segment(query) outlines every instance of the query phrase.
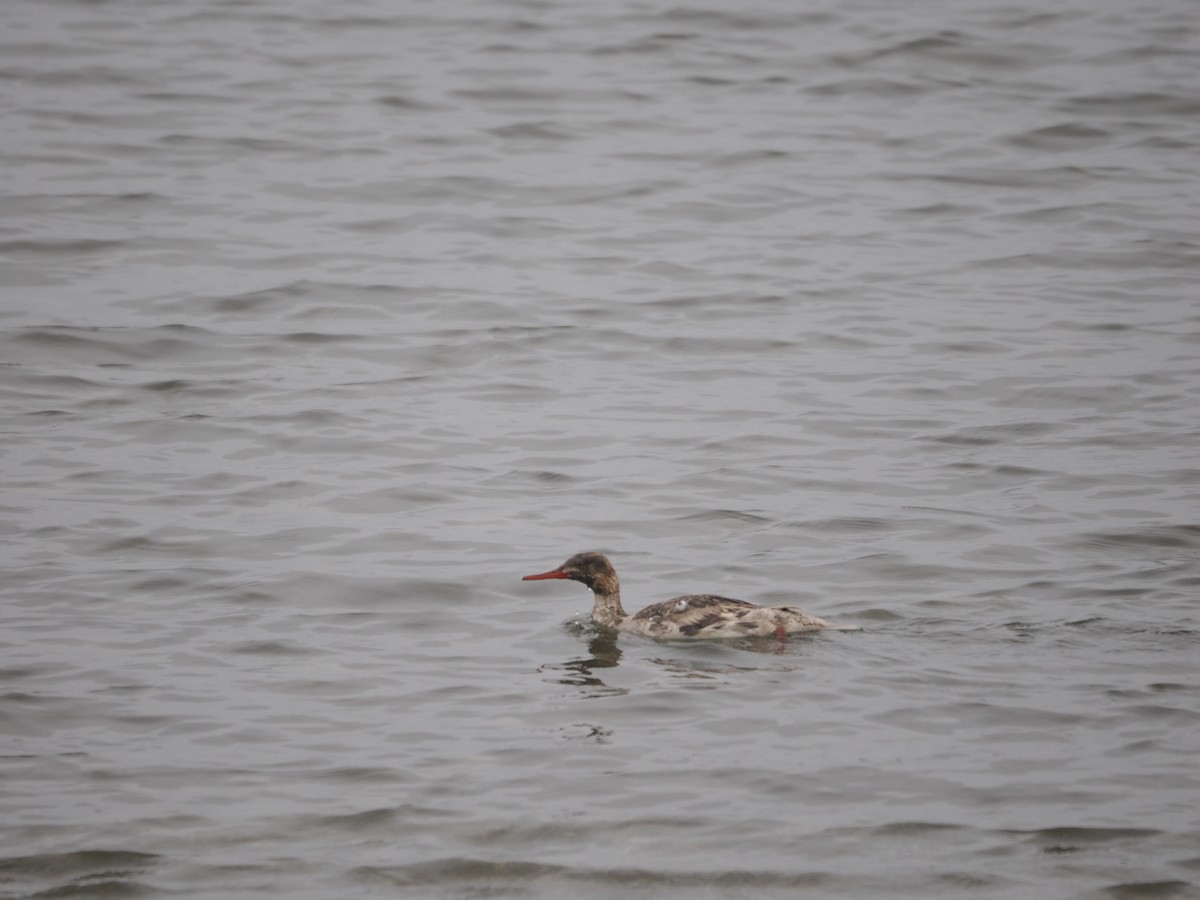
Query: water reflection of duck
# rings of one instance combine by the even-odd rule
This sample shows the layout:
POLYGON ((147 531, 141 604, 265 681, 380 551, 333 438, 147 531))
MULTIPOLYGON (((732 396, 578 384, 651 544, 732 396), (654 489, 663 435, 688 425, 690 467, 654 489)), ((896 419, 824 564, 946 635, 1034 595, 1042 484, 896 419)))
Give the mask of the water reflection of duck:
POLYGON ((602 689, 609 692, 624 693, 623 689, 609 688, 595 670, 599 670, 618 667, 622 652, 616 642, 616 637, 611 631, 603 631, 594 635, 588 642, 588 656, 574 658, 561 664, 543 667, 562 670, 570 674, 558 679, 559 683, 602 689))
POLYGON ((583 583, 594 592, 593 621, 599 626, 660 639, 713 639, 755 636, 773 636, 781 640, 786 634, 828 630, 857 631, 859 627, 834 623, 804 613, 793 607, 765 607, 734 599, 711 595, 686 595, 651 605, 632 615, 626 613, 621 604, 617 573, 608 558, 598 552, 585 552, 574 555, 557 568, 543 573, 525 576, 523 580, 570 579, 583 583))

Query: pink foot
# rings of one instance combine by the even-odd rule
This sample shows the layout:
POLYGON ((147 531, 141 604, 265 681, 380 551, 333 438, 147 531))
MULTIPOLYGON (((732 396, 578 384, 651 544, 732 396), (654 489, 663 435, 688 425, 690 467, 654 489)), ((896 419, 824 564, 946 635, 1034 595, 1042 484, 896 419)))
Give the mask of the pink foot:
POLYGON ((775 641, 783 644, 786 640, 787 633, 783 625, 778 625, 775 631, 774 636, 775 641))

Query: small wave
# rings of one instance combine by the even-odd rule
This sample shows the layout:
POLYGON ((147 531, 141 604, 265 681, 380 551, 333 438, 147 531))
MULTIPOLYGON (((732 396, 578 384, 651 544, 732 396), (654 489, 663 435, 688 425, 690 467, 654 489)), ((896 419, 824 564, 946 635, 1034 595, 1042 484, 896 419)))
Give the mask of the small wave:
POLYGON ((1025 131, 1007 138, 1008 143, 1023 148, 1050 151, 1063 151, 1084 149, 1108 142, 1113 137, 1106 130, 1072 122, 1025 131))
POLYGON ((276 656, 302 656, 311 655, 318 651, 302 646, 292 642, 279 640, 252 640, 229 646, 229 652, 236 654, 246 654, 276 656))
POLYGON ((951 831, 960 831, 969 830, 960 825, 949 823, 918 821, 900 821, 877 826, 870 829, 872 835, 879 837, 904 836, 906 837, 915 835, 934 834, 951 831))
POLYGON ((819 96, 836 97, 861 95, 871 97, 891 98, 909 97, 930 92, 931 86, 925 83, 895 78, 869 77, 844 78, 806 87, 804 93, 819 96))
POLYGON ((729 8, 700 8, 696 6, 678 5, 664 12, 661 17, 665 21, 716 30, 719 34, 728 31, 772 31, 780 29, 789 29, 828 22, 836 18, 833 14, 822 11, 791 10, 782 14, 774 14, 729 8))
POLYGON ((490 884, 494 887, 526 885, 547 881, 585 882, 591 885, 608 885, 622 890, 689 887, 708 890, 715 888, 808 890, 825 883, 830 876, 822 872, 790 873, 755 870, 695 872, 677 872, 622 868, 588 868, 538 863, 521 860, 495 861, 470 858, 445 858, 428 862, 399 866, 360 866, 352 873, 362 879, 406 887, 447 886, 466 882, 490 884))
POLYGON ((47 256, 72 257, 100 254, 127 247, 129 242, 122 240, 96 239, 44 239, 40 240, 20 240, 0 241, 0 255, 21 256, 47 256))
POLYGON ((1104 892, 1117 900, 1173 900, 1173 898, 1184 898, 1195 897, 1195 885, 1190 882, 1178 880, 1166 880, 1153 882, 1128 882, 1116 884, 1105 888, 1104 892))
MULTIPOLYGON (((351 782, 393 782, 402 777, 396 770, 376 767, 361 767, 342 767, 321 770, 311 773, 311 777, 338 781, 343 780, 351 782)), ((375 810, 370 813, 391 812, 395 816, 396 810, 375 810)), ((419 810, 420 814, 429 815, 436 814, 429 810, 419 810)), ((343 817, 323 817, 335 819, 343 817)))
POLYGON ((729 521, 735 521, 747 523, 768 523, 773 520, 765 516, 747 512, 729 509, 711 509, 685 515, 678 518, 682 521, 714 522, 729 521))
POLYGON ((375 102, 380 105, 395 110, 421 112, 434 111, 446 108, 441 106, 414 99, 413 97, 399 94, 389 93, 376 97, 375 102))
POLYGON ((1031 831, 1007 830, 1007 834, 1027 836, 1028 842, 1042 845, 1043 852, 1063 852, 1127 841, 1138 841, 1161 834, 1158 829, 1136 828, 1117 828, 1074 826, 1058 826, 1031 831))
POLYGON ((576 481, 576 477, 561 472, 546 470, 514 470, 509 474, 525 478, 528 478, 546 483, 555 484, 566 482, 576 481))
POLYGON ((489 131, 492 135, 509 140, 527 140, 560 142, 570 140, 575 136, 551 123, 542 121, 526 121, 498 127, 489 131))
POLYGON ((0 875, 11 876, 32 876, 62 878, 93 878, 102 877, 115 878, 142 873, 161 858, 155 854, 122 850, 106 850, 95 849, 69 852, 0 858, 0 875))
POLYGON ((1195 119, 1200 117, 1200 102, 1193 93, 1179 94, 1156 92, 1138 93, 1114 93, 1073 97, 1059 103, 1058 107, 1067 112, 1092 116, 1131 117, 1140 120, 1150 116, 1165 116, 1195 119))
POLYGON ((1115 531, 1086 533, 1073 539, 1070 543, 1079 549, 1104 551, 1128 549, 1148 549, 1200 551, 1200 525, 1181 524, 1177 525, 1153 526, 1132 531, 1115 531))
POLYGON ((897 523, 884 519, 872 517, 860 517, 844 516, 815 520, 780 522, 779 527, 808 532, 819 533, 858 533, 866 531, 884 531, 891 530, 897 527, 897 523))
POLYGON ((349 814, 312 817, 306 824, 341 831, 346 830, 353 831, 370 830, 382 827, 387 827, 394 823, 399 814, 399 810, 395 808, 377 808, 349 814))
POLYGON ((929 440, 956 446, 984 446, 1007 442, 1018 439, 1025 440, 1034 437, 1042 437, 1059 431, 1064 427, 1057 423, 1030 421, 993 425, 968 427, 946 434, 924 436, 929 440))

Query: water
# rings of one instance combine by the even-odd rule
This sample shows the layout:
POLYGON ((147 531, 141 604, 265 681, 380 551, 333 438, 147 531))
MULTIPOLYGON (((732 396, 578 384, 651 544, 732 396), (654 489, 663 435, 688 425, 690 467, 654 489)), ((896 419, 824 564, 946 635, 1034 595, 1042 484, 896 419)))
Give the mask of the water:
POLYGON ((5 462, 0 478, 5 570, 0 621, 0 897, 908 897, 1171 898, 1200 896, 1198 501, 1200 112, 1195 4, 743 4, 615 3, 32 2, 0 7, 0 366, 5 462), (763 643, 670 645, 596 633, 582 586, 519 581, 587 548, 615 558, 629 608, 694 590, 797 605, 865 631, 763 643))

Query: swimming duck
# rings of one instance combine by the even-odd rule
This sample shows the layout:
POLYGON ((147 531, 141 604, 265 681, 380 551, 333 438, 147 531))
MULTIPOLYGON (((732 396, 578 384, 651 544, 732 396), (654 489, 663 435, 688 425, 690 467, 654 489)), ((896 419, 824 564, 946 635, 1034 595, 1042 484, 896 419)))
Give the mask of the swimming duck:
POLYGON ((808 615, 793 607, 768 607, 715 595, 685 595, 650 605, 630 616, 621 605, 617 572, 607 557, 597 552, 584 552, 572 556, 556 569, 526 576, 521 580, 571 579, 582 583, 594 592, 593 622, 599 626, 662 640, 734 638, 752 636, 773 636, 781 641, 786 634, 826 630, 857 631, 857 626, 838 624, 808 615))

